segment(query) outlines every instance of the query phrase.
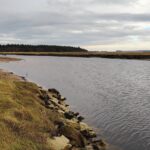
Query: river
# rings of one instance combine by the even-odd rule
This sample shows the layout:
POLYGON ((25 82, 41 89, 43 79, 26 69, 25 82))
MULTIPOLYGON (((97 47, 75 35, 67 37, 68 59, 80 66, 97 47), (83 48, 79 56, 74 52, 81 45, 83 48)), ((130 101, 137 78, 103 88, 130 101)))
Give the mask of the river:
POLYGON ((99 136, 103 136, 110 144, 116 145, 120 147, 124 150, 150 150, 150 61, 113 59, 93 58, 52 57, 48 56, 10 56, 13 57, 18 57, 24 60, 17 62, 4 63, 0 63, 0 68, 10 71, 14 72, 19 75, 24 76, 29 80, 37 83, 45 88, 55 88, 59 90, 66 98, 67 96, 67 101, 70 105, 72 110, 79 112, 86 118, 85 121, 95 128, 99 136))

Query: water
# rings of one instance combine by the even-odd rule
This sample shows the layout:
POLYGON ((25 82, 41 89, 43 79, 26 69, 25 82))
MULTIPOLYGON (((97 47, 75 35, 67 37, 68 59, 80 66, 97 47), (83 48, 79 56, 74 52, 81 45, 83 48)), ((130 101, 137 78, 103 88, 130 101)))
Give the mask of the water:
POLYGON ((129 60, 113 59, 89 58, 76 58, 39 56, 14 56, 25 59, 19 62, 1 63, 0 68, 4 68, 6 70, 12 71, 20 75, 25 76, 30 80, 35 82, 47 88, 55 88, 59 90, 63 95, 67 97, 67 102, 71 105, 71 109, 79 112, 86 117, 86 122, 87 122, 97 129, 97 133, 102 135, 108 142, 118 146, 125 150, 150 150, 150 61, 129 60))

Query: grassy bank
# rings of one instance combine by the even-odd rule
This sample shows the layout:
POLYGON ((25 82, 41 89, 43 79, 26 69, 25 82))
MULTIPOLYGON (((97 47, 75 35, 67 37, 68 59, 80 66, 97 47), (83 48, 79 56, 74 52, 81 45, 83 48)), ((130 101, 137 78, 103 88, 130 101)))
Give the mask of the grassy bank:
POLYGON ((96 137, 96 135, 92 129, 82 122, 83 118, 79 113, 75 113, 70 111, 68 105, 66 105, 64 96, 63 98, 58 91, 54 89, 44 90, 40 87, 33 83, 25 81, 24 78, 20 77, 8 72, 0 71, 0 149, 7 150, 84 150, 88 150, 103 149, 108 149, 108 145, 101 140, 94 141, 94 137, 96 137))
POLYGON ((0 54, 5 55, 30 55, 35 56, 33 55, 38 56, 51 56, 68 57, 93 57, 108 58, 112 58, 129 59, 150 59, 150 52, 0 52, 0 54))

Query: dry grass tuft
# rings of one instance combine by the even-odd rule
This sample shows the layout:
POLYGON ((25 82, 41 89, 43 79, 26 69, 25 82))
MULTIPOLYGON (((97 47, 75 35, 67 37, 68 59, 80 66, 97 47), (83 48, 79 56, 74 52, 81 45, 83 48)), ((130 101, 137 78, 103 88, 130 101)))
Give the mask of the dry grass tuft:
POLYGON ((13 77, 9 74, 0 72, 0 140, 0 149, 7 150, 21 150, 19 149, 27 150, 25 149, 32 150, 41 150, 41 149, 45 150, 49 149, 47 142, 47 139, 52 137, 55 134, 57 134, 57 130, 54 124, 55 120, 59 120, 61 117, 59 113, 48 109, 47 110, 43 104, 42 106, 42 101, 39 97, 40 93, 41 94, 39 89, 37 85, 36 84, 22 81, 17 78, 13 77))

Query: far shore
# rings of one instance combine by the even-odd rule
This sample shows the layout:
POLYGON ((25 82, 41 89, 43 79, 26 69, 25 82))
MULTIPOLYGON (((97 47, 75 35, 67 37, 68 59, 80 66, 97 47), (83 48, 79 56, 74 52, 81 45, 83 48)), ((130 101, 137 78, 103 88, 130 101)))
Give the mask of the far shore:
POLYGON ((139 52, 141 51, 131 52, 120 51, 118 52, 0 52, 0 55, 20 55, 37 56, 50 56, 67 57, 80 57, 91 58, 89 57, 102 58, 119 59, 132 59, 149 60, 150 58, 150 54, 149 50, 148 52, 139 52))

